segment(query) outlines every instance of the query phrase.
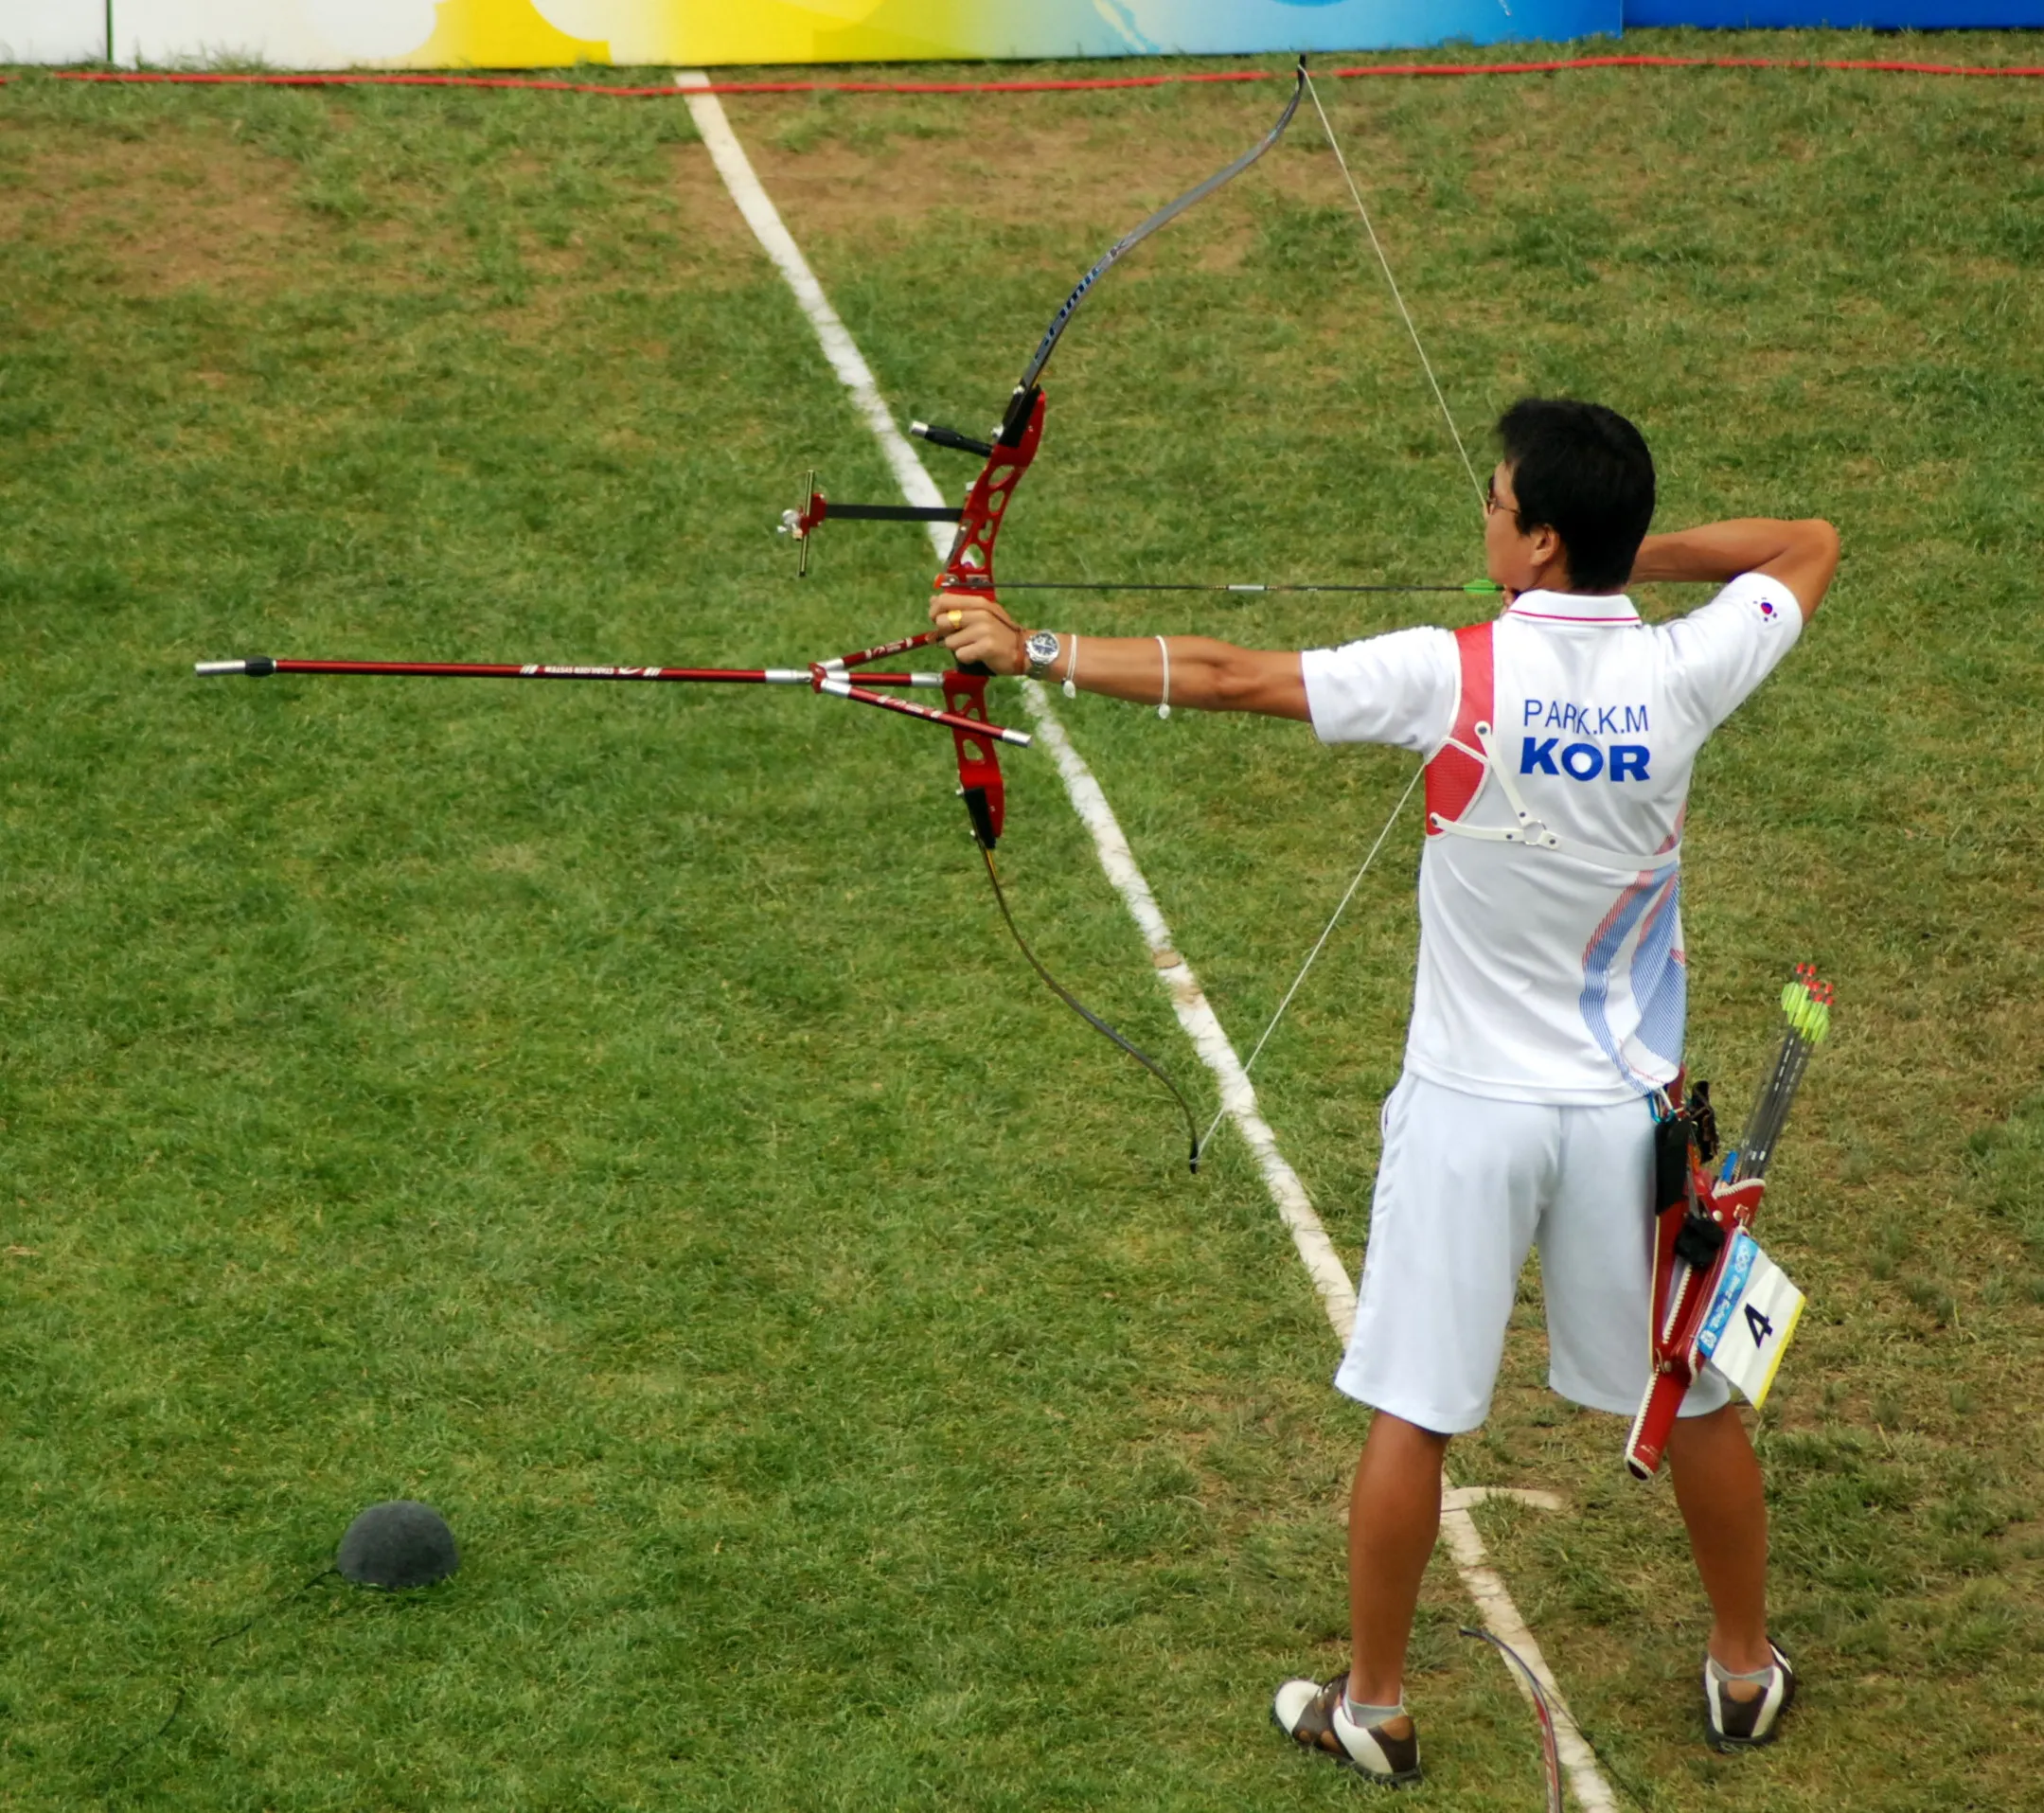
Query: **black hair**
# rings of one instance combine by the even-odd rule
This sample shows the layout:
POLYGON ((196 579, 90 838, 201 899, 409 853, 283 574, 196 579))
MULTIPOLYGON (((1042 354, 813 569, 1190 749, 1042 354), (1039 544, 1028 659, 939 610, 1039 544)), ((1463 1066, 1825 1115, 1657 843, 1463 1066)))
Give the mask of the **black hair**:
POLYGON ((1656 474, 1644 438, 1631 422, 1606 406, 1575 400, 1526 398, 1513 404, 1499 419, 1497 432, 1512 479, 1520 528, 1551 527, 1566 548, 1570 583, 1579 591, 1594 593, 1623 589, 1653 516, 1656 474))

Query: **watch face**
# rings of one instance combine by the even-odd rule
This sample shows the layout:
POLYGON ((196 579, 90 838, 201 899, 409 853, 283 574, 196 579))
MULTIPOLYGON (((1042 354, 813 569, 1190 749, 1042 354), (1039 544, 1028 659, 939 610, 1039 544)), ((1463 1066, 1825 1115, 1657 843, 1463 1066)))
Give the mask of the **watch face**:
POLYGON ((1026 640, 1025 649, 1031 667, 1040 668, 1047 667, 1057 659, 1060 646, 1058 637, 1052 632, 1040 631, 1031 634, 1026 640))

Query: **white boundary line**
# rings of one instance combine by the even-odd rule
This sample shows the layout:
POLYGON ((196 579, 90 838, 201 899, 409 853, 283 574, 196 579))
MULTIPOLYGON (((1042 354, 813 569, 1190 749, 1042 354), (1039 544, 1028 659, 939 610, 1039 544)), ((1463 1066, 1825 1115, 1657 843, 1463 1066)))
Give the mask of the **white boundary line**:
MULTIPOLYGON (((1338 1338, 1346 1344, 1356 1311, 1356 1290, 1300 1180, 1280 1152, 1241 1061, 1183 956, 1096 778, 1071 741, 1040 684, 1024 680, 1022 691, 1037 735, 1051 753, 1076 813, 1093 836, 1099 862, 1145 939, 1183 1030, 1219 1084, 1225 1110, 1247 1143, 1338 1338)), ((716 96, 689 92, 685 105, 733 200, 810 322, 826 358, 880 444, 907 503, 941 507, 947 500, 892 418, 865 362, 757 178, 716 96)), ((1524 1658, 1547 1693, 1555 1716, 1557 1746, 1584 1813, 1615 1813, 1616 1805, 1537 1644, 1489 1561, 1469 1509, 1487 1497, 1506 1497, 1552 1509, 1562 1508, 1553 1495, 1489 1486, 1445 1490, 1441 1530, 1470 1596, 1491 1627, 1524 1658)), ((950 554, 951 533, 944 524, 931 524, 928 532, 940 560, 950 554)), ((709 80, 702 71, 677 71, 676 84, 684 90, 702 89, 709 80)))

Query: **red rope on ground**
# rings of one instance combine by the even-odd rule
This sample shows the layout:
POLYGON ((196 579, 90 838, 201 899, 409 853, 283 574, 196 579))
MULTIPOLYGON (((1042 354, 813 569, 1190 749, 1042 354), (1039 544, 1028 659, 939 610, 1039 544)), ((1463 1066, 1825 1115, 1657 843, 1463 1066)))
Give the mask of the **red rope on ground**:
MULTIPOLYGON (((921 95, 969 95, 1131 89, 1185 83, 1242 82, 1273 80, 1279 72, 1253 69, 1103 78, 957 82, 803 80, 712 82, 687 91, 673 85, 622 86, 534 78, 414 73, 248 73, 138 71, 56 71, 55 80, 114 83, 236 84, 295 87, 378 85, 533 90, 630 98, 676 98, 684 94, 748 95, 824 93, 921 95)), ((1885 60, 1803 60, 1725 57, 1671 57, 1642 55, 1585 57, 1515 62, 1360 65, 1325 72, 1339 79, 1500 76, 1611 68, 1683 68, 1821 70, 2012 79, 2044 79, 2044 66, 1977 66, 1885 60)))
POLYGON ((2044 66, 1983 66, 1873 60, 1801 60, 1752 58, 1700 58, 1639 55, 1591 57, 1507 63, 1374 65, 1339 68, 1329 73, 1342 79, 1380 76, 1432 77, 1540 73, 1591 68, 1688 68, 1829 70, 2035 79, 2044 77, 2044 66))
POLYGON ((151 82, 301 86, 387 85, 523 89, 603 95, 617 98, 677 97, 684 94, 745 95, 830 92, 834 93, 926 95, 1046 92, 1151 87, 1184 82, 1200 83, 1256 81, 1271 79, 1268 70, 1189 72, 1133 77, 968 82, 791 80, 715 82, 684 90, 671 83, 650 86, 618 86, 539 79, 424 74, 56 71, 57 80, 126 83, 151 82))

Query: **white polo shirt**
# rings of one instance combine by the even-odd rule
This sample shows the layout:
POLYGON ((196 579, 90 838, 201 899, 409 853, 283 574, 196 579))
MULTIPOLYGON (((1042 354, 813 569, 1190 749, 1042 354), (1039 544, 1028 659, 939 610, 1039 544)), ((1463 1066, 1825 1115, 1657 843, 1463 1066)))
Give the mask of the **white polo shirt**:
MULTIPOLYGON (((1562 851, 1435 834, 1427 838, 1418 881, 1421 935, 1406 1069, 1465 1093, 1531 1102, 1594 1105, 1622 1102, 1672 1081, 1680 1066, 1686 999, 1678 865, 1631 877, 1562 851)), ((1703 742, 1794 646, 1803 623, 1796 597, 1782 582, 1751 573, 1734 579, 1702 609, 1666 625, 1645 626, 1627 598, 1532 591, 1519 595, 1493 626, 1495 742, 1529 809, 1566 842, 1643 857, 1679 840, 1694 760, 1703 742)), ((1302 654, 1311 721, 1324 742, 1386 742, 1432 758, 1456 723, 1462 667, 1451 631, 1421 628, 1302 654)), ((1462 819, 1504 827, 1517 822, 1494 774, 1488 774, 1462 819)))

